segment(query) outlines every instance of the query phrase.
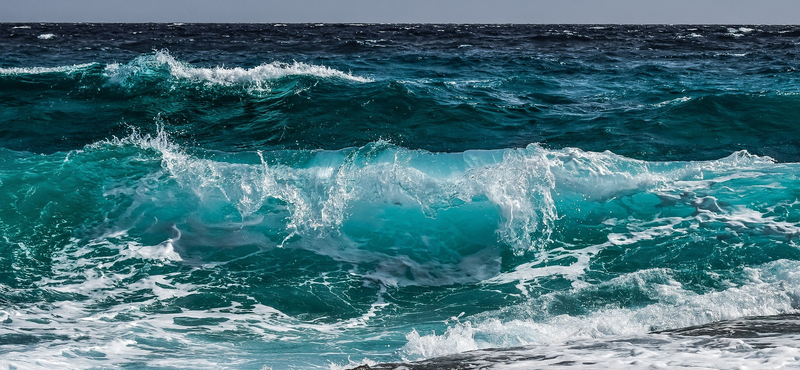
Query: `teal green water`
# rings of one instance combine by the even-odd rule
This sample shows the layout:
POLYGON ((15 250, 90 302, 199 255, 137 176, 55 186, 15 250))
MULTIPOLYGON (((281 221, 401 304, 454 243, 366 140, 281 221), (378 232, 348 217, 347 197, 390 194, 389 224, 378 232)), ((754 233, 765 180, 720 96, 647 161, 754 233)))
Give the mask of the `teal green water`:
POLYGON ((0 90, 0 363, 10 368, 254 369, 325 368, 363 363, 409 361, 479 349, 533 345, 550 346, 582 339, 615 338, 745 317, 796 313, 800 296, 800 219, 797 115, 794 28, 675 27, 501 26, 384 26, 130 25, 8 25, 3 25, 0 90), (93 26, 109 38, 127 36, 124 44, 111 48, 93 26), (252 49, 235 49, 238 40, 250 37, 252 49))

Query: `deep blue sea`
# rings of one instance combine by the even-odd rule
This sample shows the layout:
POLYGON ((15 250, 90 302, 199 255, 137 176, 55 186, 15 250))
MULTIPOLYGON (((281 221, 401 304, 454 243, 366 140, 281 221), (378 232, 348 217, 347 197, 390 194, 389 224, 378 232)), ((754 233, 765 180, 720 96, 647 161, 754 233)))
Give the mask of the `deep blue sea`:
POLYGON ((1 24, 0 29, 0 369, 346 369, 800 369, 800 26, 683 26, 314 24, 1 24))

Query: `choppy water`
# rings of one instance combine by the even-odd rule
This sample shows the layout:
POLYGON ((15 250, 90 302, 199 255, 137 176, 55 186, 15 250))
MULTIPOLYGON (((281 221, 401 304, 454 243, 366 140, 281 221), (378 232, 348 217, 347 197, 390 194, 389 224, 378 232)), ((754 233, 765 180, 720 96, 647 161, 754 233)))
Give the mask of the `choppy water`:
POLYGON ((797 316, 800 306, 800 117, 799 27, 747 26, 220 25, 0 24, 0 366, 11 369, 222 369, 317 369, 365 365, 377 368, 456 368, 463 365, 499 368, 645 368, 649 366, 711 368, 800 368, 797 316))

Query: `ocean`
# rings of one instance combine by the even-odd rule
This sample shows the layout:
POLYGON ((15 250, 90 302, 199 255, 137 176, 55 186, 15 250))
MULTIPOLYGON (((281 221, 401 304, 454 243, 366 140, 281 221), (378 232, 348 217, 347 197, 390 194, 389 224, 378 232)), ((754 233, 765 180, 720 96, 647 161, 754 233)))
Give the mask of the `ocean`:
POLYGON ((779 369, 800 367, 800 26, 285 24, 4 24, 0 25, 0 369, 677 369, 779 369))

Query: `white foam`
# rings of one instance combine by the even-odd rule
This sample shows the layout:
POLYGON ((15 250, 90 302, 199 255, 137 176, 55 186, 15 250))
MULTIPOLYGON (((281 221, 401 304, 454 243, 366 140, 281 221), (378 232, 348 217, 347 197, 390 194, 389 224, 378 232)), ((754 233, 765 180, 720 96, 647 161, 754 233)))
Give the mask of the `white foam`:
MULTIPOLYGON (((198 158, 185 153, 161 130, 154 136, 135 134, 109 143, 113 145, 133 145, 159 152, 163 169, 183 188, 196 196, 200 208, 218 203, 234 205, 240 213, 244 230, 237 233, 237 239, 267 247, 284 246, 295 236, 305 237, 301 247, 350 263, 375 263, 375 269, 364 276, 387 286, 421 285, 432 286, 485 281, 502 284, 518 281, 524 295, 526 283, 545 274, 560 275, 576 282, 585 271, 592 256, 608 246, 635 245, 643 241, 686 235, 691 229, 709 221, 721 222, 745 233, 797 236, 800 229, 791 223, 762 215, 765 211, 742 207, 721 208, 711 189, 727 182, 761 178, 765 169, 780 170, 770 158, 739 152, 717 161, 693 162, 643 162, 608 153, 585 152, 576 149, 546 150, 534 145, 524 149, 440 154, 405 150, 381 141, 362 148, 332 152, 318 151, 301 165, 278 164, 258 153, 260 163, 233 163, 198 158), (434 225, 441 212, 452 208, 475 209, 495 219, 497 239, 518 253, 537 252, 540 260, 518 266, 512 271, 501 273, 497 250, 488 249, 478 254, 461 256, 460 262, 419 261, 395 250, 390 253, 363 248, 341 231, 348 221, 363 222, 383 216, 369 213, 384 209, 393 203, 413 216, 412 204, 434 225), (606 216, 598 222, 614 223, 614 218, 641 212, 645 217, 625 220, 627 230, 618 228, 608 234, 608 243, 578 248, 554 248, 550 235, 558 218, 567 215, 578 218, 588 217, 593 207, 606 216), (270 224, 284 226, 284 242, 276 245, 249 225, 270 224), (665 198, 691 211, 683 216, 662 217, 660 204, 665 198), (274 199, 285 205, 276 216, 260 214, 260 209, 274 199), (557 209, 555 197, 577 200, 575 215, 569 212, 570 203, 558 205, 568 209, 557 209), (563 258, 572 259, 570 263, 555 267, 552 262, 563 258)), ((408 227, 399 235, 411 235, 410 244, 423 242, 429 249, 450 248, 454 246, 434 244, 424 237, 413 239, 416 233, 413 225, 389 224, 375 228, 390 233, 398 232, 394 228, 408 227)), ((152 250, 154 259, 178 261, 179 257, 172 245, 181 241, 168 241, 152 250)), ((484 245, 492 245, 496 241, 487 239, 484 245)))
POLYGON ((528 296, 528 286, 529 282, 541 277, 561 276, 573 281, 575 287, 579 283, 579 279, 588 270, 591 258, 607 247, 613 245, 613 241, 599 245, 595 245, 577 249, 568 250, 563 247, 554 248, 540 252, 536 260, 518 265, 511 271, 505 272, 484 280, 485 283, 494 284, 506 284, 518 282, 517 287, 523 295, 528 296), (560 260, 568 260, 570 264, 560 264, 560 260))
POLYGON ((132 251, 124 233, 116 233, 88 243, 74 239, 53 255, 52 265, 53 277, 45 277, 36 282, 40 290, 81 295, 81 300, 64 296, 64 300, 51 301, 46 305, 32 305, 4 308, 0 313, 4 333, 31 336, 57 336, 62 339, 44 340, 40 343, 5 346, 0 366, 22 369, 89 369, 114 364, 137 363, 143 366, 203 369, 237 369, 254 364, 254 358, 244 358, 225 343, 197 340, 198 335, 227 335, 238 333, 262 342, 295 341, 327 335, 334 335, 344 329, 362 327, 386 305, 379 296, 374 304, 360 317, 334 324, 315 323, 295 319, 271 307, 256 303, 246 308, 236 302, 228 307, 165 313, 152 313, 142 309, 158 302, 163 302, 201 292, 207 287, 202 283, 195 284, 179 282, 183 274, 180 270, 150 275, 141 272, 160 261, 162 268, 176 262, 160 256, 144 256, 139 249, 132 251), (141 297, 131 303, 119 300, 134 292, 141 297), (190 326, 181 325, 182 320, 200 323, 190 326), (97 256, 97 250, 114 251, 97 256), (178 351, 182 355, 168 354, 173 351, 178 351))
MULTIPOLYGON (((583 316, 556 315, 542 320, 525 319, 523 315, 510 315, 506 309, 496 313, 484 313, 461 323, 450 326, 445 333, 423 335, 414 330, 407 335, 408 342, 402 349, 408 359, 415 360, 446 355, 475 349, 561 343, 571 340, 645 334, 651 331, 678 328, 749 316, 762 316, 796 312, 794 298, 800 296, 800 263, 793 261, 778 261, 749 270, 750 281, 747 285, 735 286, 725 290, 703 294, 698 294, 684 288, 670 277, 669 269, 646 270, 624 275, 601 285, 608 286, 636 286, 659 302, 639 308, 608 308, 595 311, 583 316)), ((532 305, 530 311, 540 311, 549 295, 530 301, 513 311, 519 314, 526 312, 525 305, 532 305)), ((598 289, 590 284, 575 288, 570 294, 579 295, 581 291, 598 289)))
POLYGON ((363 358, 361 361, 357 361, 349 360, 347 364, 342 364, 330 363, 328 369, 329 370, 344 370, 357 368, 357 367, 366 365, 367 366, 374 366, 378 364, 376 361, 371 360, 367 358, 363 358))
POLYGON ((183 260, 179 254, 174 250, 174 244, 180 237, 175 238, 170 238, 156 245, 152 246, 140 245, 141 244, 131 242, 127 243, 127 248, 120 250, 122 254, 127 256, 141 259, 165 262, 167 261, 178 262, 183 260))
POLYGON ((159 70, 163 70, 174 78, 199 83, 227 86, 240 85, 257 90, 268 90, 270 81, 290 76, 312 76, 320 78, 333 78, 357 82, 371 82, 371 79, 347 73, 325 66, 311 65, 299 62, 286 63, 282 62, 273 62, 250 68, 243 68, 239 67, 229 68, 217 66, 212 68, 198 67, 177 60, 165 51, 160 51, 150 55, 141 56, 127 64, 111 64, 106 67, 105 73, 112 83, 135 83, 136 76, 152 74, 159 70))
POLYGON ((38 39, 44 40, 48 40, 52 39, 56 37, 56 35, 51 33, 48 33, 44 34, 40 34, 38 37, 38 39))
POLYGON ((668 236, 673 237, 686 234, 688 230, 680 229, 676 229, 676 225, 682 223, 685 219, 678 217, 667 217, 658 219, 653 221, 640 223, 635 223, 629 227, 629 232, 625 233, 608 233, 609 242, 614 245, 631 245, 639 242, 668 236))
POLYGON ((69 74, 81 71, 96 65, 96 63, 87 63, 85 64, 81 64, 69 66, 47 67, 22 67, 0 68, 0 75, 21 75, 36 74, 59 73, 65 73, 69 74))
POLYGON ((677 98, 655 104, 653 105, 656 107, 662 107, 671 105, 675 105, 687 102, 693 99, 690 97, 680 97, 682 98, 677 98))
POLYGON ((739 28, 734 28, 728 27, 726 35, 732 36, 736 38, 745 36, 748 33, 750 33, 755 30, 753 29, 743 27, 739 28))
POLYGON ((701 34, 695 33, 693 32, 687 35, 679 35, 676 37, 680 39, 691 38, 701 38, 705 37, 701 34))

